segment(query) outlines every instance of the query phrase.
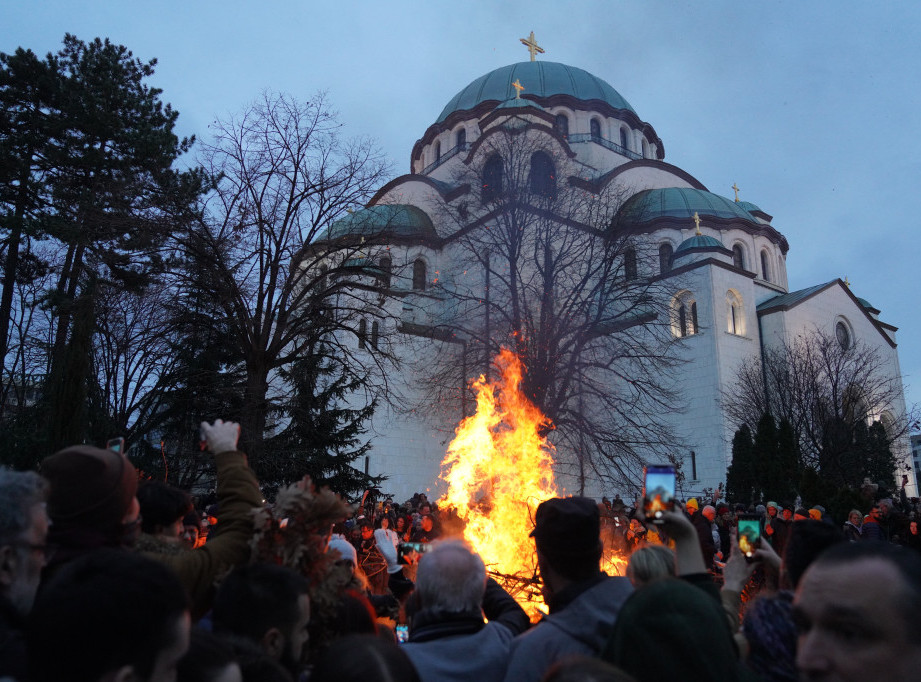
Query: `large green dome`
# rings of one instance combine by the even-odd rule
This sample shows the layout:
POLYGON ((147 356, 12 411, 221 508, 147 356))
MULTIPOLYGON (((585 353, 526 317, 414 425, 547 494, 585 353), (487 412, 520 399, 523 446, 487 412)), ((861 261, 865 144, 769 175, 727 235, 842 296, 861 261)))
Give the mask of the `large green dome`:
POLYGON ((542 61, 528 61, 498 68, 476 79, 455 95, 443 109, 436 123, 442 123, 452 112, 469 110, 486 101, 502 102, 514 97, 516 93, 512 85, 517 79, 524 88, 521 96, 531 98, 546 98, 555 95, 568 95, 580 100, 602 100, 614 108, 636 113, 626 100, 606 82, 582 69, 559 63, 542 61))
POLYGON ((693 219, 694 214, 730 220, 735 219, 756 222, 755 218, 739 203, 704 190, 692 188, 664 188, 640 191, 626 201, 620 212, 633 223, 644 223, 663 217, 683 219, 693 219))

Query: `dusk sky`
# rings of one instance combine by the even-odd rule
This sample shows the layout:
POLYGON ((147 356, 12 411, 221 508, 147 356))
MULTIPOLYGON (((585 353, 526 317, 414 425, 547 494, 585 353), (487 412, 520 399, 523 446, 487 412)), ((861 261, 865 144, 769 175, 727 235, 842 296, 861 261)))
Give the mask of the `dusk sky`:
POLYGON ((919 211, 910 207, 921 191, 921 2, 870 3, 847 0, 765 2, 645 0, 546 2, 542 0, 455 3, 415 0, 318 2, 287 0, 257 2, 196 0, 153 2, 0 0, 0 51, 11 52, 21 45, 41 54, 59 49, 66 31, 88 41, 99 35, 129 47, 141 60, 159 59, 153 82, 179 113, 180 134, 208 138, 210 121, 241 110, 265 88, 305 99, 324 89, 349 134, 374 137, 393 163, 393 175, 408 172, 410 149, 454 94, 480 75, 500 66, 529 59, 519 39, 533 32, 546 53, 538 58, 583 68, 609 82, 656 131, 664 144, 666 161, 689 172, 713 192, 732 198, 734 182, 741 188, 740 199, 754 203, 774 217, 773 224, 790 242, 787 265, 791 291, 847 276, 854 292, 880 308, 883 320, 896 326, 908 404, 921 402, 921 316, 918 312, 919 211))

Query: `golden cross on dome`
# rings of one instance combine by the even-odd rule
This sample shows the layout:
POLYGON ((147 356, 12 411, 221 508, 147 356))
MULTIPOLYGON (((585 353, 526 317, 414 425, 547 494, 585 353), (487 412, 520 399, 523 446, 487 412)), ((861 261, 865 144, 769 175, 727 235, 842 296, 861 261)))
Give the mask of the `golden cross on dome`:
POLYGON ((736 182, 732 187, 735 193, 735 202, 739 202, 739 194, 740 188, 738 188, 736 182))
POLYGON ((700 225, 700 219, 698 214, 699 213, 695 211, 694 216, 694 220, 696 228, 696 234, 697 236, 701 236, 700 225))
POLYGON ((545 52, 544 49, 539 46, 536 41, 535 36, 532 30, 528 38, 521 38, 520 42, 526 46, 530 54, 530 61, 536 61, 536 54, 545 52))
POLYGON ((515 98, 520 100, 520 92, 525 89, 523 85, 522 86, 517 78, 516 81, 512 83, 512 87, 516 89, 516 94, 515 98))

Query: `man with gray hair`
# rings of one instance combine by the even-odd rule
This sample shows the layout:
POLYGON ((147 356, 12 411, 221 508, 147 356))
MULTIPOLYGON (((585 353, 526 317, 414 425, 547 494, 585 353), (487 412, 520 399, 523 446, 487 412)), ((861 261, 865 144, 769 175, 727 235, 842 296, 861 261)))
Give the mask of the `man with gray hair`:
POLYGON ((16 472, 0 469, 0 678, 26 679, 27 658, 24 634, 24 622, 32 607, 46 558, 48 523, 45 507, 48 484, 35 472, 16 472))
POLYGON ((418 600, 419 610, 412 618, 409 640, 403 647, 424 682, 440 680, 453 681, 500 682, 504 677, 509 656, 509 647, 513 637, 528 628, 529 620, 522 608, 493 579, 487 579, 484 563, 463 541, 447 540, 435 544, 419 560, 414 598, 418 600))

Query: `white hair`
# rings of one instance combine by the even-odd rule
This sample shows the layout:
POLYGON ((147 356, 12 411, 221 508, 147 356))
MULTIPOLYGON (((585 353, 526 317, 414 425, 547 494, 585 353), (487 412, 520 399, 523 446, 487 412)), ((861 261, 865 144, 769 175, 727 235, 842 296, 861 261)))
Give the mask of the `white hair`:
POLYGON ((435 544, 430 551, 423 554, 419 562, 416 580, 416 592, 423 608, 448 613, 462 613, 479 610, 485 592, 486 578, 485 566, 481 558, 465 543, 459 540, 445 540, 435 544))

